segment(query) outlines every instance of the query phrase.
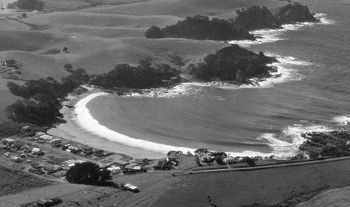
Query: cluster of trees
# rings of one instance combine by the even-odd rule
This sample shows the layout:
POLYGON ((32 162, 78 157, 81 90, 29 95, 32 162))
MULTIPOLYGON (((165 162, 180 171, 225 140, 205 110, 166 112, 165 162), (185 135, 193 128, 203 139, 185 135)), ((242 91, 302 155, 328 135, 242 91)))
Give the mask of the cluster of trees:
POLYGON ((206 16, 202 16, 198 15, 193 17, 188 17, 184 20, 180 21, 176 24, 162 28, 155 26, 150 27, 144 35, 148 38, 182 38, 202 40, 240 40, 245 39, 252 40, 256 39, 253 35, 249 34, 249 30, 253 30, 265 28, 277 28, 284 24, 299 22, 308 22, 317 21, 314 16, 310 12, 307 6, 302 5, 299 3, 292 3, 278 9, 276 13, 273 13, 272 11, 265 7, 254 6, 248 9, 244 9, 238 10, 236 19, 232 20, 227 20, 215 18, 210 19, 206 16))
POLYGON ((235 20, 236 23, 243 26, 247 29, 249 30, 253 30, 265 28, 276 28, 280 27, 280 25, 277 21, 277 20, 268 8, 264 7, 256 6, 254 6, 248 9, 241 9, 236 12, 237 16, 235 20))
POLYGON ((132 66, 128 64, 120 64, 115 66, 115 69, 107 73, 100 75, 96 75, 91 78, 91 84, 105 88, 116 88, 114 87, 123 88, 130 88, 137 89, 152 88, 157 87, 166 86, 172 83, 171 79, 179 75, 179 71, 173 68, 166 64, 162 64, 153 66, 150 62, 143 60, 136 66, 132 66))
POLYGON ((241 26, 230 20, 219 19, 217 18, 209 19, 209 17, 197 15, 193 17, 187 17, 185 20, 181 21, 174 25, 168 26, 162 29, 153 25, 145 34, 147 38, 162 38, 166 37, 173 38, 184 38, 202 40, 222 40, 245 39, 249 39, 253 40, 254 36, 250 34, 246 29, 241 26))
POLYGON ((189 66, 189 73, 195 77, 207 81, 214 80, 235 81, 243 83, 250 77, 265 76, 269 75, 269 72, 272 68, 266 65, 277 60, 274 58, 265 56, 261 51, 258 55, 255 53, 240 47, 237 45, 231 45, 220 50, 215 54, 211 54, 205 57, 203 62, 193 64, 189 66))
POLYGON ((299 3, 295 3, 289 4, 285 6, 278 9, 277 11, 274 15, 278 22, 278 23, 283 24, 288 24, 298 22, 313 22, 318 21, 310 11, 308 7, 299 3))
POLYGON ((118 64, 115 69, 107 73, 99 75, 89 75, 83 68, 73 69, 72 64, 66 64, 64 69, 71 74, 59 80, 49 77, 45 79, 33 80, 26 81, 23 86, 9 81, 7 85, 11 93, 22 98, 6 108, 7 117, 14 122, 29 123, 41 126, 49 126, 61 120, 62 114, 59 112, 62 107, 62 102, 65 97, 84 84, 90 84, 109 89, 114 88, 140 89, 167 86, 170 84, 174 84, 179 80, 175 77, 179 75, 179 71, 165 64, 153 66, 147 61, 140 61, 139 65, 133 66, 126 64, 118 64))
POLYGON ((108 184, 111 179, 111 175, 109 171, 105 168, 101 168, 95 163, 89 162, 86 162, 82 163, 77 163, 67 171, 66 176, 66 180, 71 183, 81 184, 92 185, 97 185, 102 186, 108 184))
POLYGON ((242 9, 237 11, 237 16, 235 20, 236 23, 244 27, 249 30, 253 30, 265 28, 277 28, 284 24, 287 24, 299 22, 312 22, 317 21, 314 16, 310 12, 307 6, 302 5, 299 3, 292 3, 294 4, 289 4, 278 9, 274 12, 265 7, 254 6, 248 9, 242 9))
POLYGON ((26 81, 22 86, 12 82, 8 82, 7 86, 11 93, 22 98, 6 108, 6 113, 8 118, 16 122, 29 123, 41 126, 50 126, 56 122, 59 121, 62 116, 59 111, 62 107, 61 102, 68 94, 72 92, 82 84, 88 82, 90 78, 84 69, 80 68, 72 71, 67 77, 63 78, 59 81, 51 77, 44 79, 26 81))
POLYGON ((346 131, 334 131, 329 133, 311 133, 303 134, 303 137, 307 139, 299 148, 300 150, 305 152, 309 154, 310 158, 315 159, 321 158, 327 156, 335 157, 344 156, 350 156, 350 133, 346 131))
POLYGON ((19 0, 17 1, 12 4, 8 6, 11 8, 18 8, 20 9, 33 11, 34 10, 40 11, 43 10, 44 6, 44 3, 42 1, 36 0, 19 0))

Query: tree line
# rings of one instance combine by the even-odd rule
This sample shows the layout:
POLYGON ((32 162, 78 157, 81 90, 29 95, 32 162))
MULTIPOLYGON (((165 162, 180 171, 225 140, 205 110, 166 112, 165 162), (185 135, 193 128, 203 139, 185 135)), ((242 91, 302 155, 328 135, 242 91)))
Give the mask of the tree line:
POLYGON ((165 64, 162 64, 153 66, 150 62, 143 60, 136 66, 132 66, 128 64, 118 64, 115 69, 107 73, 98 75, 89 75, 84 68, 73 69, 71 64, 65 65, 65 70, 69 72, 69 75, 59 80, 49 77, 45 79, 33 80, 26 81, 22 86, 13 82, 8 82, 7 86, 11 93, 22 98, 6 108, 6 114, 9 119, 15 122, 26 123, 31 123, 40 126, 51 126, 56 123, 62 121, 62 115, 60 112, 64 98, 84 84, 89 84, 108 89, 119 88, 135 88, 140 89, 166 86, 172 83, 171 79, 179 74, 179 71, 165 64))
POLYGON ((209 17, 199 15, 191 17, 187 17, 185 20, 177 22, 176 24, 160 28, 156 26, 151 26, 145 33, 146 38, 182 38, 202 40, 253 40, 256 38, 248 32, 257 29, 270 28, 272 29, 281 27, 283 24, 287 24, 299 22, 312 22, 317 21, 312 13, 310 12, 308 7, 298 3, 292 3, 278 9, 274 12, 266 7, 254 6, 248 9, 241 9, 235 12, 237 15, 235 19, 227 19, 229 20, 214 18, 210 19, 209 17))

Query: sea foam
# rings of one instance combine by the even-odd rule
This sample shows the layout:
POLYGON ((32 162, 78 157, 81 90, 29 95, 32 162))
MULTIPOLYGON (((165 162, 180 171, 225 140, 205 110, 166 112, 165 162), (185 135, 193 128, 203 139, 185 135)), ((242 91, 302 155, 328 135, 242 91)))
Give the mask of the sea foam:
POLYGON ((312 132, 328 132, 333 130, 325 126, 319 125, 314 125, 304 126, 299 124, 295 124, 287 127, 278 135, 270 133, 264 134, 257 139, 269 141, 269 145, 272 149, 271 155, 274 155, 275 158, 283 159, 287 159, 293 157, 299 153, 299 146, 304 143, 306 139, 302 137, 302 134, 312 132), (289 141, 283 141, 287 139, 289 141))
POLYGON ((345 115, 341 116, 338 116, 334 118, 333 119, 332 121, 337 124, 339 125, 346 126, 350 126, 350 115, 345 115))
POLYGON ((326 14, 322 13, 316 13, 315 16, 316 19, 320 21, 316 22, 306 22, 291 24, 285 24, 281 26, 283 27, 276 29, 262 29, 258 30, 250 31, 250 34, 254 35, 256 38, 256 40, 234 40, 228 42, 231 44, 237 44, 243 47, 248 47, 252 45, 258 45, 268 43, 276 42, 284 39, 280 36, 284 33, 288 31, 295 31, 306 26, 325 25, 335 24, 336 23, 334 20, 328 19, 326 14))
POLYGON ((277 69, 277 71, 271 73, 271 77, 265 78, 251 78, 249 84, 242 84, 238 85, 234 83, 230 82, 221 81, 199 82, 190 82, 182 83, 173 87, 169 88, 158 88, 144 89, 139 92, 130 92, 121 96, 124 97, 131 97, 140 98, 144 97, 163 98, 173 98, 183 96, 197 95, 199 93, 205 88, 211 87, 214 88, 218 88, 228 90, 232 90, 252 88, 270 88, 277 84, 289 81, 295 81, 300 80, 304 77, 296 71, 296 67, 303 66, 307 66, 312 65, 312 63, 289 56, 281 56, 277 54, 269 53, 265 54, 269 56, 273 56, 279 61, 267 65, 277 69))

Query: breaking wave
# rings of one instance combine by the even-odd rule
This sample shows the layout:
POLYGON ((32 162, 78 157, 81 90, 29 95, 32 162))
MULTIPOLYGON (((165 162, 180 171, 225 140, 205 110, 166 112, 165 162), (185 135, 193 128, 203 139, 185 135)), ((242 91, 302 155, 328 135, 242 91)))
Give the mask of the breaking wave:
MULTIPOLYGON (((85 130, 107 140, 128 146, 142 149, 159 153, 165 154, 169 151, 175 150, 176 151, 181 151, 185 153, 189 152, 193 153, 197 149, 180 146, 175 146, 157 143, 145 140, 135 138, 119 133, 100 124, 97 120, 93 118, 87 106, 90 101, 100 96, 105 96, 109 93, 102 92, 98 92, 89 95, 78 102, 75 107, 76 119, 77 123, 85 130)), ((327 127, 319 125, 314 125, 304 126, 295 124, 297 125, 290 126, 285 129, 279 134, 266 133, 257 138, 257 140, 265 140, 267 145, 271 146, 272 152, 268 153, 265 153, 253 151, 231 152, 227 152, 227 154, 234 157, 238 156, 242 157, 247 156, 251 157, 256 156, 267 157, 272 155, 276 158, 281 159, 287 159, 293 157, 299 152, 298 147, 306 140, 300 135, 309 132, 327 132, 333 130, 327 127)))
POLYGON ((296 67, 303 66, 307 66, 312 65, 312 63, 297 59, 297 58, 289 56, 284 57, 276 54, 267 53, 268 56, 273 56, 279 61, 268 65, 276 69, 277 70, 271 73, 271 77, 265 78, 251 78, 249 84, 240 84, 229 82, 221 81, 199 82, 190 82, 182 83, 178 85, 171 88, 155 88, 139 90, 138 92, 130 92, 121 96, 124 97, 134 97, 139 98, 146 97, 169 98, 173 98, 182 96, 186 96, 195 95, 202 91, 203 89, 208 87, 217 88, 228 90, 244 89, 249 88, 268 88, 272 87, 276 84, 281 83, 288 81, 294 81, 302 79, 302 75, 297 72, 296 67))
MULTIPOLYGON (((276 84, 291 81, 301 80, 302 76, 297 71, 295 67, 302 66, 308 66, 312 64, 290 56, 284 57, 277 54, 265 53, 269 56, 274 56, 279 61, 268 65, 278 69, 274 72, 271 72, 271 77, 265 78, 254 78, 250 79, 251 84, 244 84, 240 85, 229 82, 218 81, 204 82, 193 82, 183 83, 171 88, 161 88, 145 89, 138 92, 131 92, 124 95, 122 97, 149 97, 168 98, 172 98, 187 95, 194 95, 201 91, 205 87, 215 87, 228 90, 250 88, 268 88, 272 87, 276 84)), ((281 29, 266 29, 249 32, 259 38, 255 41, 247 40, 230 41, 229 44, 239 44, 240 46, 247 47, 251 45, 255 45, 273 42, 281 40, 280 35, 287 31, 297 30, 302 27, 307 26, 311 26, 319 24, 334 24, 335 21, 328 19, 326 14, 322 13, 318 13, 314 15, 320 22, 308 22, 293 24, 284 24, 281 29)))
POLYGON ((332 121, 338 125, 345 126, 350 126, 350 115, 344 115, 342 116, 338 116, 334 118, 333 119, 332 121))
POLYGON ((251 31, 250 34, 254 35, 257 39, 255 40, 237 40, 229 41, 230 44, 237 44, 243 47, 248 47, 252 45, 258 45, 266 43, 270 43, 282 40, 284 39, 280 37, 284 32, 289 31, 294 31, 306 26, 325 25, 335 24, 335 21, 327 18, 327 15, 323 13, 316 13, 314 17, 320 21, 316 22, 307 22, 291 24, 286 24, 282 25, 282 28, 276 29, 264 29, 251 31))

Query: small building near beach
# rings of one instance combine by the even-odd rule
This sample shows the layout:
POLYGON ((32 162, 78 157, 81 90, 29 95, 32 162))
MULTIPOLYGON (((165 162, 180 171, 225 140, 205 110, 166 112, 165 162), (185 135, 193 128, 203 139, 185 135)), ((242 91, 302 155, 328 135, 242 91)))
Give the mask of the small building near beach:
POLYGON ((68 169, 74 166, 76 165, 74 164, 81 163, 87 162, 83 160, 79 160, 71 159, 73 160, 68 160, 63 162, 62 165, 62 166, 64 169, 68 169))
POLYGON ((42 150, 39 148, 33 148, 31 151, 32 154, 35 155, 39 155, 39 156, 44 154, 42 150))
POLYGON ((53 137, 49 135, 45 134, 44 134, 40 136, 39 137, 39 138, 45 141, 49 142, 54 139, 53 138, 53 137))

